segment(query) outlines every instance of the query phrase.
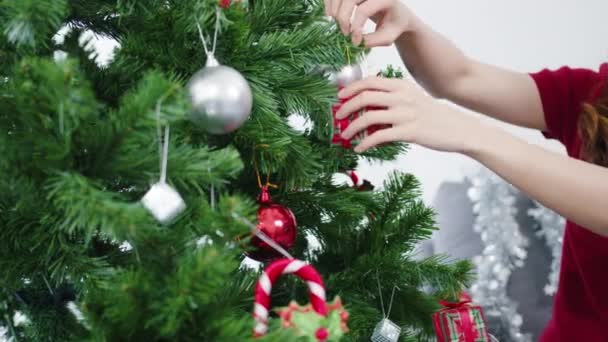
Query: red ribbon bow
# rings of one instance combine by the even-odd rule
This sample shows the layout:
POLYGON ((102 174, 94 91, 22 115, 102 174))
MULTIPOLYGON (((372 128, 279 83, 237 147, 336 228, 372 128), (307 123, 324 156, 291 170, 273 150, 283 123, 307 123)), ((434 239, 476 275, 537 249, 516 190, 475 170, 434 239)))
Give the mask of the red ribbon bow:
POLYGON ((450 309, 459 308, 467 305, 471 303, 472 301, 471 297, 466 293, 464 292, 459 295, 459 297, 458 302, 449 302, 444 300, 440 300, 439 303, 443 306, 450 309))

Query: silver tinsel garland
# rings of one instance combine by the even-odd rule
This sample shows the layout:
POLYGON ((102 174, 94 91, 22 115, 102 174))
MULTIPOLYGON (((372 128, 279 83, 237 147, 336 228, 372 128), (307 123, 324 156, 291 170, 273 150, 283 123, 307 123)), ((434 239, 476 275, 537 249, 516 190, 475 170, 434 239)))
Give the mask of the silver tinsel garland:
POLYGON ((473 258, 477 273, 477 279, 470 289, 474 301, 483 307, 492 333, 502 341, 524 342, 531 341, 531 335, 520 332, 523 319, 517 310, 517 303, 507 296, 507 284, 513 270, 518 267, 522 267, 527 254, 526 250, 527 240, 520 232, 518 224, 515 218, 517 211, 515 207, 516 197, 516 191, 508 184, 487 169, 483 169, 480 173, 471 178, 472 186, 468 194, 473 203, 473 210, 476 215, 474 230, 480 234, 484 247, 482 254, 473 258), (499 327, 494 327, 492 322, 499 322, 499 327))
POLYGON ((536 203, 536 208, 529 209, 528 214, 534 218, 539 224, 538 236, 544 238, 551 251, 553 258, 547 284, 545 285, 544 289, 545 295, 553 295, 556 293, 559 279, 559 275, 565 224, 565 219, 554 212, 538 203, 536 203))

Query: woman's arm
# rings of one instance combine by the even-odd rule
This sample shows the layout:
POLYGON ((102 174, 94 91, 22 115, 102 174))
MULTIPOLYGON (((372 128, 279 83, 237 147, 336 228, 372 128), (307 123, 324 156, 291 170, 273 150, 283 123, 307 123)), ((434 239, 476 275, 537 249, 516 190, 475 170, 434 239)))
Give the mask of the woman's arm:
POLYGON ((415 16, 411 21, 410 30, 401 35, 395 42, 398 50, 405 64, 416 80, 428 91, 434 96, 445 99, 469 109, 515 125, 542 130, 547 130, 542 106, 536 85, 528 74, 516 72, 479 62, 467 56, 450 41, 415 16))
POLYGON ((608 169, 554 153, 519 139, 496 127, 484 127, 480 126, 468 141, 463 152, 486 166, 540 203, 581 226, 585 227, 598 234, 608 237, 608 208, 606 204, 608 197, 608 169))
POLYGON ((407 68, 421 85, 434 96, 446 99, 470 109, 516 125, 543 130, 547 129, 538 92, 533 81, 527 74, 515 72, 478 62, 468 57, 449 40, 444 36, 435 31, 418 17, 406 6, 398 0, 325 0, 328 15, 335 17, 344 33, 350 35, 356 45, 362 40, 369 47, 395 44, 407 68), (368 18, 378 23, 374 32, 362 35, 363 27, 368 18))
POLYGON ((356 148, 356 152, 363 152, 379 144, 396 141, 412 142, 436 150, 461 153, 474 158, 541 203, 574 222, 604 236, 608 236, 608 211, 605 203, 608 196, 608 169, 555 154, 511 136, 501 129, 481 122, 478 118, 464 113, 455 107, 436 101, 410 82, 372 77, 352 84, 340 92, 340 97, 353 98, 345 103, 336 114, 339 119, 359 110, 369 107, 384 108, 380 110, 369 111, 351 123, 342 135, 347 139, 372 125, 385 124, 391 126, 366 137, 356 148))

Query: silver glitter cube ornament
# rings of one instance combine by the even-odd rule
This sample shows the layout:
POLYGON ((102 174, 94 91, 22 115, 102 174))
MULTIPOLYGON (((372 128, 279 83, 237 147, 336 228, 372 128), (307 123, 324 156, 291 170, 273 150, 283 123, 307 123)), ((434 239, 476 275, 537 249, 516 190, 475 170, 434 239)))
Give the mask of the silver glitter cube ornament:
POLYGON ((153 185, 145 195, 141 201, 144 206, 160 223, 165 225, 171 223, 186 207, 185 203, 179 193, 168 184, 160 182, 153 185))
POLYGON ((401 332, 401 328, 397 325, 385 317, 384 319, 379 322, 376 326, 371 337, 371 341, 376 342, 397 342, 399 338, 401 332))

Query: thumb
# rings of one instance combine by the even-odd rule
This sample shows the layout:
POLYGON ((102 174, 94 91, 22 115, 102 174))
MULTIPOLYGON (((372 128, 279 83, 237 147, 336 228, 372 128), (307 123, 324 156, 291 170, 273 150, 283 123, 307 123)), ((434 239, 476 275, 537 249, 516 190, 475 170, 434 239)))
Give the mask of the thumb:
POLYGON ((370 48, 380 46, 390 46, 397 39, 399 35, 399 31, 396 27, 392 26, 386 27, 378 26, 375 32, 370 33, 363 36, 363 40, 366 47, 370 48))

